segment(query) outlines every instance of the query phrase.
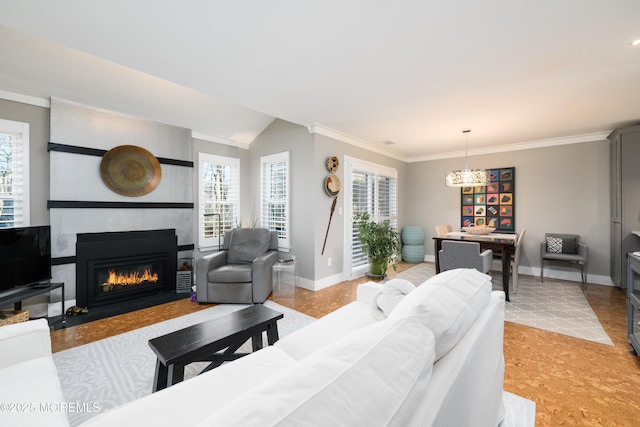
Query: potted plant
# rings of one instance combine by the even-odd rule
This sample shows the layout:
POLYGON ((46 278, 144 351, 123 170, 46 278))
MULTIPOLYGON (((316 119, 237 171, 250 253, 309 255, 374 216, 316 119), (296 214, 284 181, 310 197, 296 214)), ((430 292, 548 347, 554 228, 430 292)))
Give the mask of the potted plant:
POLYGON ((368 256, 369 264, 369 272, 371 276, 385 278, 388 265, 390 262, 395 272, 396 264, 400 250, 400 243, 399 234, 396 228, 392 226, 388 220, 377 222, 370 220, 368 213, 360 213, 355 216, 354 221, 359 233, 358 237, 361 244, 363 253, 368 256))

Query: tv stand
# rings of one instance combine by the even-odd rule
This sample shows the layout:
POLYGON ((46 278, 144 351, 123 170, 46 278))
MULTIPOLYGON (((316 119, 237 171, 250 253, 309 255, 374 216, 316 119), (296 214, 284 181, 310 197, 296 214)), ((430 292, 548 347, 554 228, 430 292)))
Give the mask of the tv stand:
POLYGON ((58 283, 39 284, 34 286, 28 286, 12 289, 6 292, 0 293, 0 307, 11 304, 14 304, 14 310, 22 310, 22 301, 31 297, 49 292, 55 289, 62 288, 62 297, 61 301, 62 307, 62 314, 58 316, 48 317, 47 318, 49 325, 55 329, 55 326, 59 324, 62 329, 66 327, 64 299, 64 282, 58 283))

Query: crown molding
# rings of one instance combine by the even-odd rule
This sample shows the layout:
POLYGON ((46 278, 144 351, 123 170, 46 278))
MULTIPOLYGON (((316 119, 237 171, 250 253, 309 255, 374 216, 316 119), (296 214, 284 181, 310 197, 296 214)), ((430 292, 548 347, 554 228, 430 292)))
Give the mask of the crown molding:
POLYGON ((46 108, 50 108, 50 100, 47 98, 43 98, 21 94, 16 93, 3 90, 0 90, 0 99, 3 99, 22 103, 46 108))
MULTIPOLYGON (((467 155, 482 155, 533 149, 553 146, 602 141, 606 140, 611 131, 602 132, 565 137, 502 145, 493 147, 470 149, 467 155)), ((452 158, 465 157, 466 153, 464 149, 459 151, 449 152, 415 157, 405 160, 409 163, 447 159, 452 158)))
POLYGON ((232 146, 243 149, 249 149, 250 145, 246 143, 243 143, 223 138, 208 135, 192 131, 192 138, 221 144, 226 145, 232 146))
MULTIPOLYGON (((323 135, 342 142, 398 160, 409 163, 464 157, 467 153, 463 150, 413 157, 407 157, 395 152, 376 147, 373 143, 349 135, 320 124, 316 123, 306 126, 309 133, 323 135)), ((482 155, 524 150, 554 146, 601 141, 606 140, 613 130, 609 131, 565 137, 509 144, 493 147, 470 149, 467 155, 482 155)), ((50 108, 50 99, 16 93, 0 89, 0 99, 3 99, 46 108, 50 108)), ((208 135, 192 131, 192 138, 237 147, 243 149, 249 149, 251 145, 223 138, 208 135)))
POLYGON ((376 147, 371 143, 354 137, 317 123, 306 126, 309 133, 323 135, 342 142, 359 147, 360 148, 390 157, 407 163, 408 158, 392 151, 386 150, 376 147))

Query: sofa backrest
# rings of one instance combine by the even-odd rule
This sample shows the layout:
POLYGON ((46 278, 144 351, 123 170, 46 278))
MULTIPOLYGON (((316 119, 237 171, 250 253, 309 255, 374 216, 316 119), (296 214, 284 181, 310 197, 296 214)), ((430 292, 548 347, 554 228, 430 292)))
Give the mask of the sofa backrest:
POLYGON ((405 426, 410 425, 415 412, 428 388, 434 361, 433 333, 414 316, 375 323, 351 334, 320 350, 266 381, 247 391, 209 416, 198 426, 253 426, 257 427, 276 426, 328 425, 354 426, 358 425, 405 426))
POLYGON ((464 335, 487 305, 492 291, 491 277, 474 269, 456 269, 441 273, 428 280, 404 297, 391 312, 387 319, 392 319, 413 314, 419 316, 428 327, 433 331, 435 338, 436 362, 451 350, 464 335))

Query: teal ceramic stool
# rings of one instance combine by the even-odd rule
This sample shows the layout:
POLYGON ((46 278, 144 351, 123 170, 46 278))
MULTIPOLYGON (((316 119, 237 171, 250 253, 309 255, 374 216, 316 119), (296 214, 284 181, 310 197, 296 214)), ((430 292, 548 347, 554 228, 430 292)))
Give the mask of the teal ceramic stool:
POLYGON ((404 226, 401 232, 402 250, 402 258, 405 262, 414 263, 419 263, 424 261, 425 250, 424 249, 424 232, 420 226, 404 226))

